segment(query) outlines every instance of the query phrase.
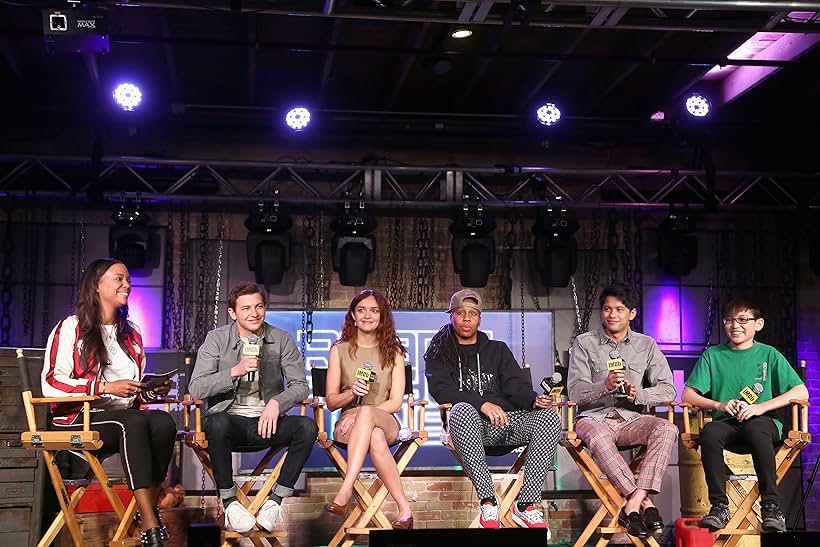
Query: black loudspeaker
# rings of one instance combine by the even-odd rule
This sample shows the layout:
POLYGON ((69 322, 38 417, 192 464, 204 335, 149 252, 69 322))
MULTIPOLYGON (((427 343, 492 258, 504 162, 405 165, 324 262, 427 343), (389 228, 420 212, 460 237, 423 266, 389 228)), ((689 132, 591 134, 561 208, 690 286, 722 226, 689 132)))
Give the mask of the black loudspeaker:
POLYGON ((368 274, 373 272, 375 267, 375 238, 371 235, 358 236, 340 235, 333 236, 332 249, 332 258, 333 268, 339 275, 341 285, 358 287, 366 284, 368 274))
POLYGON ((370 532, 369 546, 374 547, 426 547, 450 545, 470 545, 470 547, 497 547, 505 545, 528 546, 536 546, 547 545, 548 541, 547 529, 508 528, 496 529, 466 528, 450 528, 446 529, 381 530, 374 530, 370 532))
POLYGON ((145 226, 130 226, 114 225, 109 228, 109 255, 121 261, 130 270, 136 270, 131 275, 140 277, 150 275, 151 271, 159 265, 159 250, 161 246, 159 234, 155 231, 145 226))
POLYGON ((800 532, 772 533, 762 533, 760 537, 761 543, 761 547, 815 547, 820 545, 820 532, 816 531, 804 531, 800 532))
POLYGON ((692 233, 661 229, 658 233, 658 256, 660 269, 668 275, 681 276, 686 276, 696 267, 697 263, 698 246, 696 234, 692 233))
POLYGON ((459 274, 462 287, 483 287, 487 285, 489 275, 495 270, 496 262, 495 240, 492 236, 478 237, 473 237, 454 235, 452 243, 452 258, 455 272, 459 274))
POLYGON ((275 234, 249 232, 246 241, 246 251, 249 269, 255 272, 255 279, 257 283, 267 286, 281 284, 285 272, 290 268, 290 239, 287 232, 275 234))
POLYGON ((535 240, 535 249, 536 267, 541 277, 542 282, 545 287, 566 287, 577 268, 577 243, 574 237, 563 239, 557 239, 548 234, 537 234, 535 240))

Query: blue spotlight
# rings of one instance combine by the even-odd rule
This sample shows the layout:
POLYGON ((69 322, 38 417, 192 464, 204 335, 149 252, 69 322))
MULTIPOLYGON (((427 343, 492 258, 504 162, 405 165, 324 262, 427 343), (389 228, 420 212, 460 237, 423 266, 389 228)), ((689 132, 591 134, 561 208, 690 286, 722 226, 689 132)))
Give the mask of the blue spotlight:
POLYGON ((699 93, 693 93, 686 97, 685 102, 686 110, 690 116, 702 119, 708 116, 711 111, 711 103, 707 97, 699 93))
POLYGON ((311 120, 311 114, 308 108, 302 107, 294 107, 288 111, 285 117, 286 126, 295 131, 301 131, 307 128, 311 120))
POLYGON ((541 105, 537 108, 536 113, 537 119, 540 124, 547 126, 555 125, 561 119, 561 111, 555 104, 547 102, 541 105))
POLYGON ((140 89, 136 84, 126 82, 117 85, 113 92, 114 101, 124 110, 130 112, 135 110, 142 103, 142 94, 140 89))

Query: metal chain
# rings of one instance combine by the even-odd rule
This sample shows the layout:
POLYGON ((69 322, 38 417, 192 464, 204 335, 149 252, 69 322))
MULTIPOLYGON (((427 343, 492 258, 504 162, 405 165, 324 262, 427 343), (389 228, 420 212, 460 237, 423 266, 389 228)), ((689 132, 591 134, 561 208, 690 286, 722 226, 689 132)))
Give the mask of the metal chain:
POLYGON ((12 209, 8 207, 3 244, 3 263, 2 272, 0 276, 2 280, 2 287, 0 290, 0 305, 2 305, 2 315, 0 315, 0 345, 6 347, 10 346, 10 337, 11 323, 10 314, 12 302, 12 293, 11 284, 13 276, 14 252, 14 242, 12 236, 12 209))
POLYGON ((394 309, 402 307, 400 300, 401 298, 401 286, 399 278, 400 273, 403 269, 403 261, 400 256, 402 251, 401 238, 401 221, 398 217, 394 217, 392 225, 392 242, 390 247, 386 272, 388 277, 387 282, 387 291, 386 298, 392 305, 394 309))
MULTIPOLYGON (((600 277, 599 264, 600 266, 601 253, 599 247, 601 239, 601 223, 600 216, 596 215, 593 219, 591 228, 590 243, 587 259, 587 265, 584 278, 583 315, 578 323, 584 325, 588 325, 594 305, 595 297, 597 293, 600 277)), ((577 289, 573 288, 575 292, 574 297, 577 301, 577 289)), ((581 326, 578 333, 585 327, 581 326)))
POLYGON ((191 273, 188 266, 188 258, 187 254, 189 238, 188 237, 188 225, 189 219, 187 211, 180 212, 178 225, 179 229, 179 274, 180 280, 177 290, 176 306, 174 311, 175 339, 175 349, 179 350, 190 347, 186 344, 187 322, 187 315, 185 312, 187 302, 186 297, 188 289, 189 291, 191 273))
POLYGON ((85 214, 81 213, 79 236, 79 243, 80 265, 80 278, 84 274, 86 266, 86 227, 85 214))
MULTIPOLYGON (((305 289, 305 297, 304 320, 303 328, 305 348, 312 343, 313 327, 312 315, 319 298, 322 289, 320 285, 320 274, 316 266, 317 259, 322 263, 321 268, 324 268, 321 252, 321 246, 317 244, 317 228, 316 217, 310 216, 307 221, 308 247, 306 268, 307 272, 305 277, 309 277, 310 281, 305 289)), ((322 216, 320 213, 320 224, 322 221, 322 216)))
POLYGON ((318 286, 316 286, 317 296, 315 303, 319 309, 325 308, 325 299, 326 291, 329 287, 326 281, 325 260, 325 226, 324 211, 322 210, 319 217, 318 232, 319 238, 317 250, 319 267, 318 278, 318 286))
MULTIPOLYGON (((639 297, 642 298, 642 259, 643 255, 642 238, 642 215, 636 214, 635 219, 634 246, 635 252, 634 269, 632 282, 635 290, 639 297)), ((638 313, 632 323, 635 328, 638 332, 643 332, 642 323, 643 316, 642 313, 638 313)))
POLYGON ((632 222, 634 220, 634 216, 630 216, 625 218, 622 224, 622 235, 624 252, 623 253, 623 260, 624 282, 629 286, 633 286, 633 251, 632 222))
POLYGON ((519 276, 520 282, 520 310, 521 332, 521 364, 523 367, 526 363, 525 348, 526 343, 525 332, 525 325, 524 294, 525 290, 524 283, 524 277, 523 273, 519 276))
POLYGON ((49 275, 52 270, 51 264, 52 252, 52 238, 49 233, 52 225, 52 207, 47 207, 45 213, 46 217, 44 227, 44 260, 42 269, 43 273, 41 323, 41 344, 45 348, 50 330, 50 321, 49 290, 50 286, 49 281, 49 275))
POLYGON ((76 210, 72 208, 70 256, 70 283, 71 287, 70 306, 73 306, 76 298, 77 282, 77 251, 78 239, 76 223, 76 210))
POLYGON ((173 218, 170 209, 167 214, 164 269, 164 308, 162 338, 161 344, 163 349, 170 349, 172 334, 172 323, 174 319, 175 305, 175 300, 173 262, 173 242, 174 238, 173 223, 173 218))
POLYGON ((204 514, 205 504, 205 492, 206 470, 202 466, 201 473, 200 508, 204 514))
POLYGON ((36 238, 34 234, 35 229, 31 210, 26 210, 24 218, 24 225, 23 280, 23 298, 22 315, 23 337, 28 336, 30 345, 33 345, 33 316, 35 292, 34 287, 35 271, 36 273, 37 245, 36 238))
POLYGON ((614 213, 610 213, 607 224, 607 234, 606 247, 609 265, 608 270, 608 284, 614 284, 617 280, 619 267, 618 258, 618 252, 617 219, 614 213))
POLYGON ((515 245, 515 220, 511 217, 506 220, 506 230, 502 239, 502 256, 501 265, 502 273, 501 282, 498 287, 498 296, 497 300, 499 309, 511 309, 512 291, 512 277, 515 270, 514 245, 515 245))
POLYGON ((191 347, 198 347, 204 339, 205 335, 207 308, 206 281, 206 269, 209 263, 208 256, 208 246, 209 226, 208 213, 203 211, 200 216, 200 242, 198 272, 197 288, 197 292, 195 296, 197 303, 197 316, 195 328, 195 336, 191 347))
POLYGON ((430 247, 430 238, 427 223, 424 218, 416 218, 415 223, 416 238, 415 247, 415 253, 414 272, 413 276, 416 287, 414 293, 414 309, 427 309, 432 307, 432 275, 430 247))
POLYGON ((213 320, 211 329, 214 329, 218 326, 219 304, 221 289, 221 284, 224 242, 225 234, 225 219, 224 215, 221 215, 217 230, 218 245, 217 258, 217 264, 216 281, 214 285, 214 295, 213 320))
POLYGON ((570 348, 574 341, 575 337, 582 333, 583 328, 582 324, 581 313, 580 311, 576 285, 574 275, 570 277, 572 293, 575 310, 577 326, 575 334, 570 341, 570 348))

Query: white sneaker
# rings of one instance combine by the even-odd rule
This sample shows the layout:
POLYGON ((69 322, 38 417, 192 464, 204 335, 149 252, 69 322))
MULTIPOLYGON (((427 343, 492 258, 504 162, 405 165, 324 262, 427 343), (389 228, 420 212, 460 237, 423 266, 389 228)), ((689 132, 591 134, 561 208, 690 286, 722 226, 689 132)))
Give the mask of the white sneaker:
POLYGON ((284 524, 284 520, 281 506, 276 501, 268 499, 260 509, 257 516, 256 521, 259 527, 269 532, 273 532, 274 530, 283 526, 284 524))
POLYGON ((242 504, 237 501, 233 501, 224 509, 225 519, 225 529, 243 534, 250 532, 254 527, 256 520, 253 516, 242 504))

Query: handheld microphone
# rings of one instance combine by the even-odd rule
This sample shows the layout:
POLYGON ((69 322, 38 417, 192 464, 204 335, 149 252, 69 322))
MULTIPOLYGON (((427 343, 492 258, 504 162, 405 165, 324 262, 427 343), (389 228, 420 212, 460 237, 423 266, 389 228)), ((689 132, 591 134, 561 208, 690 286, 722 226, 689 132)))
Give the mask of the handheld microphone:
MULTIPOLYGON (((374 366, 372 362, 366 361, 362 366, 356 369, 355 378, 360 379, 368 383, 372 383, 375 379, 376 374, 373 370, 374 366)), ((362 404, 363 396, 357 396, 355 405, 359 406, 362 404)))
MULTIPOLYGON (((609 351, 609 358, 606 363, 608 371, 619 371, 625 369, 624 361, 617 349, 609 351)), ((613 394, 615 398, 626 398, 627 396, 623 382, 617 388, 613 394)))
POLYGON ((759 395, 763 392, 763 385, 759 383, 756 383, 751 386, 746 386, 740 390, 740 396, 749 404, 753 404, 759 399, 759 395))
MULTIPOLYGON (((258 358, 260 357, 261 350, 261 346, 259 345, 260 339, 256 334, 251 334, 248 338, 248 342, 242 346, 242 357, 248 356, 258 358)), ((252 371, 247 373, 247 380, 251 382, 255 380, 256 376, 256 372, 252 371)))
POLYGON ((541 381, 540 386, 545 395, 549 395, 553 397, 558 396, 563 392, 563 386, 560 384, 563 378, 560 372, 554 372, 551 378, 545 378, 541 381))

